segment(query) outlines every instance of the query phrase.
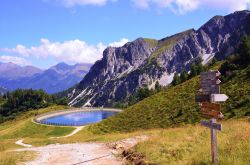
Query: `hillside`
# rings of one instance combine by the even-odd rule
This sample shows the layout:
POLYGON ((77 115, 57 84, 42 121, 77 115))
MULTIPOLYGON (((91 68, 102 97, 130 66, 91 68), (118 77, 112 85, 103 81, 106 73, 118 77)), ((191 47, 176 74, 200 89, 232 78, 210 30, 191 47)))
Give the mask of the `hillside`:
POLYGON ((204 65, 214 57, 218 59, 224 59, 229 55, 234 52, 238 45, 241 37, 246 34, 250 35, 249 29, 250 19, 250 11, 245 10, 237 12, 224 16, 215 16, 208 21, 197 30, 193 29, 187 30, 164 38, 159 40, 144 38, 139 38, 120 47, 109 47, 103 51, 103 58, 95 63, 87 74, 78 85, 71 90, 68 94, 70 100, 69 105, 74 106, 84 106, 88 105, 97 106, 113 106, 120 101, 128 98, 135 93, 141 88, 146 86, 152 89, 157 81, 163 86, 166 86, 170 84, 175 73, 179 73, 183 70, 190 71, 191 64, 201 58, 204 65))
MULTIPOLYGON (((149 140, 138 144, 134 149, 138 154, 143 154, 148 162, 160 164, 192 164, 197 165, 210 163, 210 150, 209 131, 207 128, 197 125, 187 125, 176 128, 164 129, 160 129, 142 130, 129 133, 94 134, 87 129, 83 129, 73 136, 66 138, 51 138, 56 137, 64 136, 72 132, 75 128, 67 127, 56 127, 37 124, 31 121, 34 116, 38 114, 65 109, 68 107, 58 106, 54 106, 43 109, 21 113, 15 120, 5 122, 0 125, 0 165, 8 165, 19 164, 29 160, 33 160, 36 154, 33 152, 14 152, 13 150, 21 147, 15 144, 16 140, 24 139, 24 143, 30 144, 34 146, 45 146, 51 144, 68 144, 72 143, 97 142, 107 143, 131 137, 142 135, 147 135, 151 137, 149 140)), ((218 134, 218 138, 220 162, 225 165, 230 164, 245 165, 249 160, 250 147, 249 145, 250 133, 249 121, 245 120, 238 120, 234 119, 229 121, 222 121, 223 127, 223 131, 218 134)), ((57 149, 52 152, 56 152, 61 153, 57 149)))
MULTIPOLYGON (((119 132, 132 131, 140 129, 161 128, 174 127, 179 126, 185 124, 192 124, 201 120, 199 112, 198 106, 194 99, 195 94, 199 88, 199 75, 179 85, 165 89, 163 91, 143 100, 136 104, 126 109, 126 110, 119 114, 92 126, 90 126, 90 130, 96 133, 119 132)), ((226 119, 242 117, 250 115, 250 85, 249 76, 250 64, 247 68, 238 71, 236 75, 231 79, 221 85, 221 92, 228 95, 229 99, 224 103, 222 107, 222 111, 226 119)), ((219 68, 216 65, 215 68, 219 68)))

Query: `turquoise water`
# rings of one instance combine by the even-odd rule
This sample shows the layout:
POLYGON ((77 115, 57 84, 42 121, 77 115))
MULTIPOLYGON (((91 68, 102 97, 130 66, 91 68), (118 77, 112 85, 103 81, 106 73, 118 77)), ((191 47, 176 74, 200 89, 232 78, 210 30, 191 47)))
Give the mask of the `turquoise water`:
POLYGON ((80 126, 98 122, 111 116, 116 114, 118 112, 104 111, 93 111, 89 112, 75 112, 67 114, 60 115, 44 119, 40 121, 40 123, 45 124, 54 125, 73 126, 80 126))

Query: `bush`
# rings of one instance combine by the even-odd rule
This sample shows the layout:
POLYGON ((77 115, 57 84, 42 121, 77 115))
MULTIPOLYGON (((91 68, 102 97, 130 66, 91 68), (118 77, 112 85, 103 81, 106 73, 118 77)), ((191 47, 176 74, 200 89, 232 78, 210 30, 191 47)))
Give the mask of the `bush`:
POLYGON ((5 120, 10 119, 14 119, 19 113, 30 110, 31 109, 38 109, 46 107, 52 104, 54 102, 53 101, 52 97, 42 90, 31 90, 33 89, 25 90, 19 89, 15 91, 10 93, 8 93, 5 95, 6 99, 2 106, 0 108, 0 115, 2 116, 0 122, 2 122, 5 120))

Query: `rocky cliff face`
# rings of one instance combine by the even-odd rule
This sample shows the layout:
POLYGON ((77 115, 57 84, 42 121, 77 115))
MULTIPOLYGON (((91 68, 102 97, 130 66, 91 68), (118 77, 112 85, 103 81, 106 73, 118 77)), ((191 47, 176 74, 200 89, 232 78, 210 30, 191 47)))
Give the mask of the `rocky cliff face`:
POLYGON ((92 67, 89 72, 79 84, 79 85, 68 94, 70 101, 69 105, 80 106, 109 106, 114 102, 120 101, 135 93, 138 88, 146 85, 150 87, 154 87, 155 82, 159 81, 161 85, 168 85, 172 80, 175 72, 179 72, 184 68, 188 71, 192 62, 200 56, 203 60, 204 65, 215 56, 222 59, 234 51, 241 37, 245 34, 249 34, 250 15, 250 11, 241 11, 225 16, 215 16, 205 24, 197 30, 193 29, 159 40, 140 38, 132 42, 127 43, 122 47, 117 48, 111 47, 107 48, 103 53, 103 58, 95 63, 92 67))

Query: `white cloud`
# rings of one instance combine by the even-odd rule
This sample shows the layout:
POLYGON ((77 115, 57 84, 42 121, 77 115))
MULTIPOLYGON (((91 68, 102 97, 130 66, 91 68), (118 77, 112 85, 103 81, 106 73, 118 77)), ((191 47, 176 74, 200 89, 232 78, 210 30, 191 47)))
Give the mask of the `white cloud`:
POLYGON ((137 7, 142 8, 148 8, 152 6, 156 6, 158 8, 166 8, 172 11, 177 14, 184 14, 188 12, 196 10, 200 8, 206 8, 219 9, 226 10, 230 12, 238 10, 241 10, 248 9, 250 4, 250 0, 131 0, 137 7))
MULTIPOLYGON (((89 5, 99 6, 103 6, 106 5, 106 4, 108 1, 115 2, 118 0, 54 0, 55 1, 65 6, 66 7, 82 6, 89 5)), ((48 1, 52 1, 52 0, 48 0, 48 1)))
MULTIPOLYGON (((28 48, 23 45, 18 45, 14 48, 6 48, 2 49, 3 52, 11 54, 20 55, 24 57, 28 57, 45 58, 51 57, 55 58, 59 62, 63 61, 69 63, 93 63, 97 60, 101 59, 103 50, 107 47, 102 43, 100 43, 96 45, 91 45, 83 41, 77 39, 75 40, 66 41, 62 42, 52 42, 47 39, 42 39, 40 40, 41 44, 38 46, 33 46, 29 48, 28 48)), ((119 41, 109 44, 109 46, 118 47, 124 45, 127 41, 128 43, 128 39, 124 38, 119 41)))
POLYGON ((117 41, 109 44, 109 46, 114 47, 120 47, 127 43, 128 42, 130 41, 126 38, 123 38, 119 41, 117 41))
POLYGON ((29 61, 23 58, 14 56, 0 56, 0 61, 6 63, 13 62, 11 63, 17 64, 23 66, 29 65, 33 64, 29 61))
POLYGON ((135 6, 142 9, 146 9, 149 8, 149 4, 150 0, 131 0, 134 4, 135 6))
POLYGON ((250 4, 250 0, 204 0, 203 6, 207 6, 206 5, 209 7, 211 7, 217 9, 225 9, 232 12, 233 11, 239 10, 243 10, 248 9, 250 4))

